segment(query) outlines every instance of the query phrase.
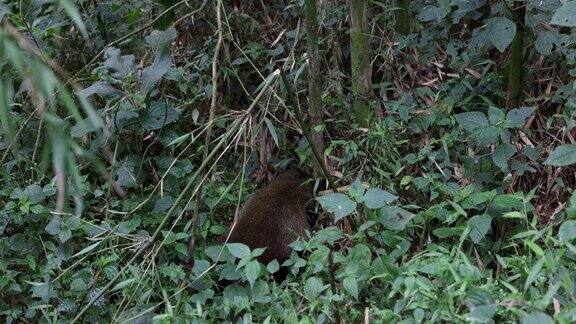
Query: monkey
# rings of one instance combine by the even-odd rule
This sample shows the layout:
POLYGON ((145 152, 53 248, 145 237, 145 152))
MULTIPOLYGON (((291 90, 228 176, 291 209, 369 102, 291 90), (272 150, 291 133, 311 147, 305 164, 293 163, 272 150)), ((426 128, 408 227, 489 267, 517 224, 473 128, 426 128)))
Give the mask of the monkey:
MULTIPOLYGON (((308 177, 301 171, 293 168, 283 172, 248 200, 239 213, 227 234, 221 237, 219 241, 224 242, 228 236, 228 243, 244 243, 252 250, 259 248, 266 248, 262 255, 256 259, 265 265, 275 259, 281 264, 290 257, 291 249, 288 245, 299 237, 304 237, 306 230, 310 230, 310 225, 307 217, 306 208, 313 199, 313 185, 307 181, 308 177)), ((274 278, 279 281, 287 275, 286 269, 282 269, 274 278)))

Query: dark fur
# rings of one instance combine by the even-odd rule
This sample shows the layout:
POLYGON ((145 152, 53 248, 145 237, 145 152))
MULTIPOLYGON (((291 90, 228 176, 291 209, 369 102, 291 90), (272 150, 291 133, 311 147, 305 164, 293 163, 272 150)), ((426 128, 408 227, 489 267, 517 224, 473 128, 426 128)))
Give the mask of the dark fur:
POLYGON ((307 220, 306 205, 313 199, 313 187, 310 183, 304 184, 307 179, 306 175, 298 170, 289 170, 282 173, 267 186, 259 190, 245 205, 240 212, 235 225, 227 242, 244 243, 252 249, 266 247, 266 251, 257 259, 265 265, 276 258, 281 265, 290 255, 291 249, 288 245, 299 237, 303 237, 306 230, 310 228, 307 220))

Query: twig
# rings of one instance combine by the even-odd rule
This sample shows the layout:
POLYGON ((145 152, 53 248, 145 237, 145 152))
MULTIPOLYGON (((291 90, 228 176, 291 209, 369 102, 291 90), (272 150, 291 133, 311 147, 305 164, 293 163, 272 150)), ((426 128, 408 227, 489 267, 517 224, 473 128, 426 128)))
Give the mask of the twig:
MULTIPOLYGON (((208 125, 205 136, 205 141, 203 159, 206 160, 209 153, 209 149, 211 144, 211 137, 213 126, 213 122, 215 114, 218 97, 218 64, 221 46, 223 41, 223 36, 222 17, 221 13, 223 9, 221 0, 216 0, 216 14, 218 30, 217 29, 218 37, 213 56, 212 63, 212 92, 211 103, 209 112, 208 125)), ((200 205, 201 205, 201 197, 203 182, 198 185, 198 193, 196 197, 196 207, 193 212, 192 223, 190 230, 190 235, 185 263, 185 265, 188 269, 182 281, 181 286, 182 287, 186 286, 193 268, 194 264, 195 236, 195 229, 198 221, 200 205)), ((184 294, 182 292, 179 296, 176 307, 176 313, 179 312, 183 299, 184 294)))

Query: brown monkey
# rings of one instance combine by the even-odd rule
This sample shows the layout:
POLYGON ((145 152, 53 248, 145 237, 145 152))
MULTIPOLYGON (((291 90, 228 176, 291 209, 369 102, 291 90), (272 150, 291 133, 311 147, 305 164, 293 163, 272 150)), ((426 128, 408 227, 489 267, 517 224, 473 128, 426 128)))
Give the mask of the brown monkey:
MULTIPOLYGON (((228 243, 244 243, 252 249, 266 247, 266 251, 257 259, 265 265, 275 259, 281 264, 290 257, 291 249, 288 245, 299 237, 304 237, 306 229, 310 229, 307 218, 306 205, 313 199, 313 186, 309 183, 305 183, 308 178, 299 170, 292 169, 283 172, 267 186, 259 190, 253 197, 249 199, 240 212, 235 223, 232 227, 229 236, 228 243)), ((221 237, 221 241, 225 241, 228 235, 221 237)))

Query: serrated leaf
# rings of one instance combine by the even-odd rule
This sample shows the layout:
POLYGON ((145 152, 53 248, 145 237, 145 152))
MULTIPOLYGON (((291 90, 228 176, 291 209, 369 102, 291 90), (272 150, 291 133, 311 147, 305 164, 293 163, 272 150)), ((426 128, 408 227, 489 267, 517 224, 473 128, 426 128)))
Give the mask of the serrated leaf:
POLYGON ((507 143, 502 143, 496 147, 492 155, 492 158, 495 165, 502 169, 508 169, 508 160, 515 154, 517 150, 515 146, 507 143))
POLYGON ((547 56, 551 54, 553 49, 554 44, 558 41, 557 34, 554 30, 547 30, 538 34, 534 42, 535 49, 541 54, 547 56))
POLYGON ((490 41, 500 52, 504 52, 513 40, 516 34, 516 25, 510 19, 503 17, 496 17, 487 20, 487 29, 490 41))
POLYGON ((307 280, 304 287, 304 294, 310 298, 314 298, 318 296, 324 289, 324 285, 320 277, 311 277, 307 279, 307 280))
POLYGON ((32 184, 27 187, 26 190, 28 198, 31 204, 37 204, 43 201, 45 197, 44 193, 41 187, 36 184, 32 184))
POLYGON ((485 214, 482 215, 478 215, 473 217, 469 219, 467 223, 470 229, 470 233, 469 236, 472 241, 477 244, 483 239, 491 227, 492 216, 485 214))
POLYGON ((556 166, 565 166, 570 165, 576 163, 576 144, 566 144, 556 147, 554 150, 548 157, 544 163, 549 165, 556 166))
POLYGON ((348 189, 348 194, 355 200, 360 202, 365 190, 363 186, 362 185, 360 177, 357 177, 350 187, 349 191, 348 189))
POLYGON ((246 276, 246 277, 250 284, 252 287, 255 281, 258 277, 260 273, 260 264, 257 260, 253 260, 249 262, 245 265, 244 272, 246 276))
POLYGON ((157 213, 163 213, 167 211, 173 204, 175 200, 174 199, 173 197, 169 196, 165 196, 161 198, 157 200, 156 200, 154 208, 152 212, 157 213))
POLYGON ((407 224, 415 215, 399 207, 395 206, 384 206, 379 211, 379 219, 380 223, 384 225, 387 229, 394 230, 403 230, 407 224))
POLYGON ((249 247, 247 245, 240 243, 227 243, 226 245, 230 253, 237 258, 241 259, 250 255, 251 252, 249 247))
POLYGON ((67 241, 72 237, 72 233, 70 229, 64 228, 63 230, 62 228, 58 234, 58 236, 61 242, 63 243, 67 241))
POLYGON ((147 109, 142 112, 137 120, 138 120, 140 126, 148 130, 154 130, 159 129, 177 120, 179 115, 179 111, 163 102, 157 101, 153 101, 147 109))
POLYGON ((552 18, 550 23, 554 25, 569 27, 576 27, 576 1, 568 1, 556 10, 552 18))
POLYGON ((343 286, 346 291, 352 296, 355 298, 358 298, 358 285, 356 279, 352 277, 345 277, 343 281, 343 286))
POLYGON ((488 112, 488 117, 491 124, 494 125, 498 124, 504 120, 506 116, 502 109, 496 107, 490 106, 488 112))
POLYGON ((377 209, 382 207, 386 204, 388 204, 398 199, 398 197, 384 190, 377 188, 370 188, 363 197, 363 201, 367 208, 372 209, 377 209))
POLYGON ((346 195, 341 193, 330 193, 330 194, 317 198, 323 209, 329 212, 334 214, 334 222, 337 222, 344 217, 349 215, 353 213, 356 209, 357 204, 346 195))
POLYGON ((576 238, 576 220, 567 220, 562 223, 558 232, 558 239, 563 242, 568 242, 576 238))
POLYGON ((522 319, 522 324, 553 324, 554 320, 548 315, 544 313, 540 312, 531 312, 533 313, 526 314, 522 319))
POLYGON ((268 263, 267 267, 267 271, 271 274, 276 273, 279 269, 280 266, 278 261, 275 259, 268 263))
POLYGON ((111 74, 114 78, 121 79, 133 73, 135 69, 135 63, 134 65, 135 55, 129 55, 121 56, 120 49, 111 47, 106 50, 105 54, 106 60, 104 63, 104 67, 111 72, 111 74))
POLYGON ((507 114, 506 119, 506 128, 519 128, 523 127, 529 117, 531 116, 535 109, 534 107, 521 107, 510 110, 507 114))
POLYGON ((489 125, 488 119, 486 117, 482 112, 467 112, 455 115, 456 120, 461 127, 470 132, 471 132, 479 128, 485 127, 489 125))
POLYGON ((56 216, 49 222, 45 228, 46 232, 52 235, 58 235, 60 231, 60 217, 56 216))

